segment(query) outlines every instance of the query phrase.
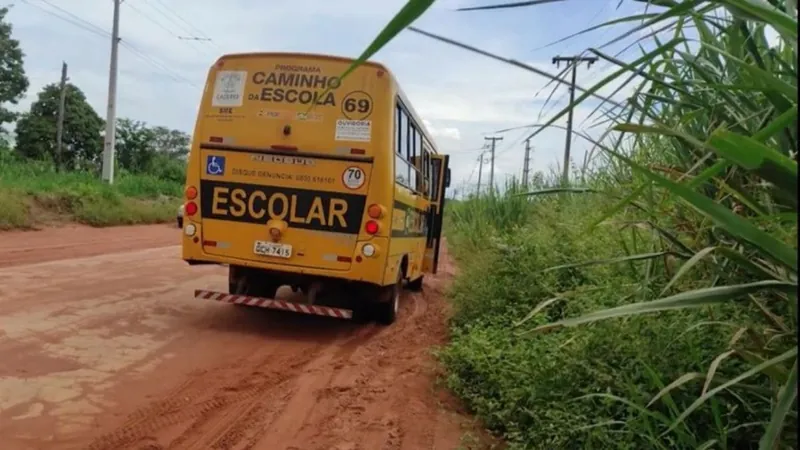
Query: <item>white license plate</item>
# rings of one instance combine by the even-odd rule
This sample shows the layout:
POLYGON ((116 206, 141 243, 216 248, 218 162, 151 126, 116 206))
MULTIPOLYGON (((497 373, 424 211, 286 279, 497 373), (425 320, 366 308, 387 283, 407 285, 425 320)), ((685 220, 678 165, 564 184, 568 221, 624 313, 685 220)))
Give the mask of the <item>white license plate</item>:
POLYGON ((254 246, 254 253, 263 256, 270 256, 284 258, 290 258, 292 254, 292 245, 281 244, 263 241, 255 241, 254 246))

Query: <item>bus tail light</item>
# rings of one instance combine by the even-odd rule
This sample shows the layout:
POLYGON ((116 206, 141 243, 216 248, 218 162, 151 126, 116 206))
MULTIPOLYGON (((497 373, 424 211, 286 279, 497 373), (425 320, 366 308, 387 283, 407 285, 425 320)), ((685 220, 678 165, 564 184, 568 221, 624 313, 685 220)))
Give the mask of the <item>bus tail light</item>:
POLYGON ((350 151, 351 154, 363 155, 366 154, 366 150, 364 149, 355 148, 351 148, 350 151))
POLYGON ((370 220, 366 222, 365 226, 365 230, 368 234, 373 235, 377 234, 380 228, 378 222, 374 220, 370 220))
POLYGON ((188 200, 192 200, 196 199, 198 193, 197 189, 193 186, 190 186, 186 188, 185 195, 188 200))
POLYGON ((384 215, 384 209, 381 205, 377 204, 371 204, 368 208, 367 213, 368 211, 368 216, 373 219, 379 219, 383 217, 384 215))
POLYGON ((191 216, 195 215, 198 211, 198 207, 196 203, 192 201, 186 203, 185 208, 185 212, 190 216, 191 216))

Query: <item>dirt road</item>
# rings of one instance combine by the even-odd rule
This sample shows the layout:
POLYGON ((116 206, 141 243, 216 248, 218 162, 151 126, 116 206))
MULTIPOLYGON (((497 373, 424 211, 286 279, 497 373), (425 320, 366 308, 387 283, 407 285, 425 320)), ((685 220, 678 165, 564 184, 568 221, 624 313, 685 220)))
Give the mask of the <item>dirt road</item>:
POLYGON ((159 225, 99 230, 80 227, 47 231, 0 234, 0 433, 3 450, 46 449, 138 450, 173 449, 338 449, 456 449, 463 433, 464 419, 441 404, 445 397, 433 387, 435 368, 428 349, 443 342, 445 309, 442 290, 452 273, 446 254, 440 275, 427 279, 423 294, 405 293, 399 321, 389 327, 240 307, 192 299, 193 289, 225 289, 227 269, 219 267, 190 267, 181 261, 175 226, 159 225))

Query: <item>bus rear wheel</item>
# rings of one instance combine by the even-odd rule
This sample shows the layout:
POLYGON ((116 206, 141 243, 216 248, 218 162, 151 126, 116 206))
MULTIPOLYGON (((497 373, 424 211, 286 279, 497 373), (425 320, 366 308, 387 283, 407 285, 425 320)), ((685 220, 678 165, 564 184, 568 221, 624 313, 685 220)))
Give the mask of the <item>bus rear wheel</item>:
POLYGON ((398 270, 396 282, 392 285, 383 287, 381 290, 380 300, 374 305, 375 320, 379 323, 385 325, 389 325, 395 322, 397 317, 402 289, 403 276, 402 271, 398 270))
POLYGON ((423 290, 423 281, 424 277, 425 276, 421 275, 416 279, 414 280, 410 280, 407 284, 407 288, 412 291, 417 292, 419 292, 423 290))

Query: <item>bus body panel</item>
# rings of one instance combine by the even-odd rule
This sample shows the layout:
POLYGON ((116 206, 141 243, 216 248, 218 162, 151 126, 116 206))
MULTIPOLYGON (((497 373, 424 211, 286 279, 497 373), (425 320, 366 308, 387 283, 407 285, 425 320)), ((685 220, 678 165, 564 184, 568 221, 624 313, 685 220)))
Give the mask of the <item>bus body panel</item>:
POLYGON ((348 67, 350 59, 307 54, 275 53, 225 55, 210 69, 197 118, 187 170, 186 189, 195 188, 198 196, 190 200, 200 206, 196 215, 184 214, 184 229, 189 223, 197 230, 193 236, 183 235, 183 259, 191 263, 216 263, 258 268, 275 273, 365 282, 384 286, 394 284, 401 268, 410 280, 418 279, 430 264, 425 261, 431 243, 429 220, 432 202, 417 190, 397 183, 398 134, 397 105, 403 103, 411 119, 424 131, 424 125, 408 103, 389 70, 379 64, 365 63, 340 83, 331 81, 348 67), (385 212, 376 235, 367 234, 368 205, 381 205, 385 212), (257 241, 271 246, 282 245, 291 246, 291 254, 265 256, 256 254, 257 241), (377 249, 373 257, 362 257, 362 247, 368 242, 377 249), (269 232, 278 224, 285 226, 277 242, 269 232))

